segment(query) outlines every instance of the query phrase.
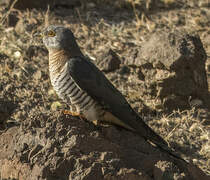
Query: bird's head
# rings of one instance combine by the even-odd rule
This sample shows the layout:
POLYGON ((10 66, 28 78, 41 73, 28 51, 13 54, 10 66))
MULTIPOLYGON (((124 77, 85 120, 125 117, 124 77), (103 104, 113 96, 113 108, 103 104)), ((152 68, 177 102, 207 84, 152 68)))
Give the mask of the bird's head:
POLYGON ((46 28, 42 34, 43 40, 44 45, 45 45, 48 50, 49 51, 54 50, 52 51, 61 50, 74 51, 76 50, 77 52, 79 48, 77 44, 74 36, 71 30, 67 28, 60 26, 50 25, 50 26, 46 28))

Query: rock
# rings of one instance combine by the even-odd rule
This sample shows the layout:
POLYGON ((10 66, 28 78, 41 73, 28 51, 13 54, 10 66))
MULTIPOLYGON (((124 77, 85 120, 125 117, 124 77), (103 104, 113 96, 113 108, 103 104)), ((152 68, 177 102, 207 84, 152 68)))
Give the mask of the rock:
POLYGON ((105 72, 109 72, 114 71, 119 68, 121 62, 117 54, 111 49, 107 50, 109 51, 104 52, 104 53, 98 60, 99 63, 98 66, 100 69, 101 70, 105 72))
POLYGON ((135 49, 127 59, 125 62, 125 64, 139 67, 145 78, 144 82, 146 87, 151 90, 152 89, 153 94, 151 94, 151 98, 153 99, 157 98, 162 104, 157 106, 162 106, 165 110, 172 111, 175 109, 179 109, 183 110, 191 107, 188 100, 190 96, 193 99, 199 99, 208 105, 209 100, 207 78, 205 69, 205 65, 207 56, 202 43, 198 35, 193 34, 189 34, 185 32, 181 31, 175 31, 173 32, 162 32, 154 33, 149 39, 149 40, 142 43, 141 47, 138 51, 135 49))
MULTIPOLYGON (((39 0, 35 1, 29 0, 19 0, 15 3, 14 8, 22 10, 26 9, 39 8, 47 8, 48 4, 50 6, 54 5, 55 0, 44 0, 44 2, 39 0)), ((15 0, 10 0, 9 5, 10 6, 14 1, 15 0)))
POLYGON ((10 116, 14 110, 16 106, 15 105, 15 104, 11 102, 6 100, 0 99, 0 129, 4 128, 4 126, 7 120, 10 116))
MULTIPOLYGON (((72 8, 77 7, 81 5, 80 1, 76 0, 65 0, 61 1, 57 0, 35 0, 37 1, 31 0, 19 0, 15 3, 14 8, 22 10, 29 9, 37 8, 38 9, 46 9, 49 5, 51 8, 55 7, 59 7, 59 6, 63 7, 72 8)), ((4 2, 10 6, 14 1, 14 0, 11 0, 7 2, 6 1, 4 2)))
POLYGON ((5 159, 6 160, 0 161, 2 165, 1 168, 1 177, 3 177, 3 179, 15 179, 22 180, 31 179, 30 172, 31 174, 30 166, 25 163, 21 163, 18 159, 9 160, 5 159))
POLYGON ((0 136, 0 143, 1 147, 0 152, 0 166, 2 169, 2 163, 1 163, 4 159, 11 158, 14 154, 15 153, 13 137, 15 137, 17 134, 18 130, 17 130, 18 128, 17 127, 13 127, 13 128, 8 129, 6 133, 2 133, 0 136))
POLYGON ((203 103, 200 99, 193 99, 189 101, 189 102, 192 108, 193 107, 200 107, 204 104, 203 103))
POLYGON ((123 66, 119 69, 118 73, 121 75, 125 75, 130 73, 130 70, 128 66, 123 66))
MULTIPOLYGON (((121 168, 118 173, 117 175, 117 179, 122 180, 126 179, 127 180, 140 180, 138 179, 145 180, 151 180, 151 179, 147 174, 143 173, 138 170, 134 169, 121 168)), ((114 177, 113 180, 115 179, 114 177)))
POLYGON ((117 179, 122 179, 134 180, 141 179, 146 180, 157 179, 166 179, 166 177, 179 177, 180 180, 183 175, 187 179, 200 179, 205 180, 210 179, 200 169, 193 165, 181 160, 173 158, 166 153, 157 149, 142 138, 137 136, 132 133, 125 130, 120 130, 115 127, 102 127, 98 128, 82 120, 61 114, 55 112, 57 119, 52 116, 48 116, 43 119, 41 113, 37 112, 33 118, 28 118, 26 122, 22 123, 20 127, 12 127, 0 135, 0 171, 2 179, 6 179, 13 178, 21 180, 29 179, 36 180, 72 179, 77 180, 108 179, 112 180, 117 179), (38 128, 34 128, 34 123, 43 124, 38 128))
POLYGON ((37 70, 33 75, 34 79, 36 80, 40 80, 42 77, 42 71, 41 70, 37 70))
POLYGON ((12 27, 15 27, 17 23, 19 20, 18 15, 17 17, 17 13, 13 12, 11 13, 10 13, 7 19, 8 21, 8 25, 12 27))

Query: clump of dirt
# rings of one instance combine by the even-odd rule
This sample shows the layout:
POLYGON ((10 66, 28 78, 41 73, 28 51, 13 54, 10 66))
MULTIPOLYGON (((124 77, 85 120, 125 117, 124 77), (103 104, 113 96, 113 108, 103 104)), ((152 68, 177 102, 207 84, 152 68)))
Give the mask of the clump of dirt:
POLYGON ((105 51, 103 56, 102 56, 98 59, 97 60, 99 63, 97 65, 101 71, 108 72, 114 71, 118 69, 119 69, 121 62, 121 61, 116 53, 111 49, 107 50, 109 51, 105 51))
POLYGON ((80 119, 66 116, 60 113, 55 113, 54 116, 50 116, 51 112, 45 112, 45 114, 38 112, 33 112, 33 118, 29 119, 20 125, 20 127, 12 127, 0 136, 0 146, 2 147, 0 151, 0 166, 2 178, 29 179, 82 179, 113 179, 120 177, 122 179, 139 179, 143 178, 148 180, 152 178, 159 179, 160 175, 174 179, 195 179, 198 177, 202 179, 207 179, 204 173, 196 167, 181 160, 170 157, 167 153, 163 153, 159 150, 153 147, 143 139, 127 131, 113 127, 106 128, 96 127, 80 119), (160 165, 162 161, 168 165, 160 165), (190 172, 194 168, 194 175, 190 172))
POLYGON ((148 41, 141 44, 141 48, 132 50, 134 54, 128 58, 127 57, 125 64, 139 67, 140 72, 143 74, 144 78, 145 88, 141 88, 142 94, 150 94, 150 99, 147 100, 153 103, 149 106, 157 110, 162 110, 171 112, 178 109, 183 110, 189 108, 194 105, 200 106, 204 103, 210 107, 210 99, 208 91, 208 86, 205 66, 207 57, 201 41, 198 36, 191 34, 187 34, 187 32, 159 32, 152 34, 148 41), (200 100, 200 104, 194 104, 192 103, 195 99, 200 100))
MULTIPOLYGON (((158 110, 155 101, 160 84, 145 83, 149 77, 154 78, 156 74, 165 75, 165 71, 173 73, 173 66, 164 65, 165 63, 178 60, 177 56, 170 58, 172 53, 167 56, 163 56, 158 60, 165 60, 161 63, 145 63, 141 69, 136 64, 132 65, 127 64, 128 59, 135 59, 142 58, 141 52, 146 45, 153 34, 156 39, 150 42, 150 48, 157 47, 153 42, 157 43, 161 30, 166 36, 169 31, 183 29, 190 35, 196 32, 200 38, 207 55, 206 66, 207 81, 210 86, 209 55, 210 51, 209 36, 209 11, 204 0, 202 5, 196 1, 162 1, 151 7, 150 1, 143 1, 142 6, 135 5, 125 6, 117 5, 111 1, 88 1, 77 6, 56 6, 48 11, 44 11, 35 9, 22 11, 12 8, 8 10, 5 5, 0 3, 0 59, 0 110, 4 117, 2 121, 0 135, 0 174, 1 178, 28 179, 103 179, 158 179, 163 178, 180 179, 209 179, 210 172, 209 151, 210 144, 209 123, 209 109, 206 104, 181 111, 177 110, 170 114, 164 112, 166 104, 158 110), (175 159, 148 143, 143 139, 127 131, 113 127, 96 127, 82 120, 68 116, 64 116, 60 111, 69 108, 57 96, 51 86, 48 74, 48 53, 41 40, 37 35, 49 24, 60 24, 70 28, 74 33, 83 52, 87 55, 97 64, 101 62, 107 68, 106 75, 125 96, 132 106, 156 132, 168 141, 170 145, 188 161, 193 162, 196 166, 175 159), (110 48, 115 55, 108 53, 110 48), (107 57, 108 64, 103 60, 107 57), (117 61, 112 59, 117 57, 117 61), (101 59, 97 57, 106 57, 101 59)), ((193 53, 197 46, 200 42, 193 43, 184 36, 179 36, 188 42, 184 47, 192 53, 192 58, 188 58, 190 67, 187 71, 189 76, 185 77, 179 70, 185 71, 181 65, 175 72, 191 82, 188 91, 184 90, 186 96, 191 96, 192 89, 198 97, 192 99, 195 104, 206 101, 200 96, 201 89, 198 82, 202 82, 203 91, 206 91, 204 65, 205 58, 200 58, 203 53, 193 53), (199 64, 194 56, 198 55, 199 64), (199 75, 193 74, 194 70, 199 75), (199 80, 194 82, 197 76, 199 80)), ((161 97, 168 98, 170 87, 165 86, 160 92, 167 88, 163 96, 157 96, 157 100, 161 97)), ((148 61, 152 58, 145 47, 144 51, 148 61)), ((153 51, 148 51, 154 56, 159 54, 153 51)), ((162 42, 168 42, 168 36, 162 42)), ((166 49, 162 48, 164 52, 170 52, 166 49)), ((179 107, 175 103, 173 107, 179 107)), ((169 46, 174 47, 169 42, 169 46)))

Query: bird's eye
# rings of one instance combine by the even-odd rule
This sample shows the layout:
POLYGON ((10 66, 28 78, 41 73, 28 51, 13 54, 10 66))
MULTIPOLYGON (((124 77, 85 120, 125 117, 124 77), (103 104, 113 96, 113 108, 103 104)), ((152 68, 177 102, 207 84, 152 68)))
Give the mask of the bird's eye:
POLYGON ((47 33, 48 37, 54 37, 56 35, 55 31, 51 30, 50 29, 47 33))

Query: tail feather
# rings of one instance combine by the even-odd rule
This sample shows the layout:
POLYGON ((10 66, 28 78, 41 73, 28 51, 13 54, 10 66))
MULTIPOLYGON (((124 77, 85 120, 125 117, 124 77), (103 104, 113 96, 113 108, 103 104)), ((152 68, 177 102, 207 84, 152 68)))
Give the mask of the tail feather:
POLYGON ((155 144, 158 148, 167 153, 175 158, 185 161, 180 157, 169 147, 167 142, 160 136, 151 129, 140 117, 136 115, 135 117, 135 121, 129 121, 133 123, 129 123, 129 124, 126 122, 121 120, 115 116, 111 113, 110 112, 106 112, 104 115, 104 119, 102 119, 106 122, 117 125, 131 131, 148 140, 155 144))
POLYGON ((158 148, 167 153, 175 158, 179 159, 183 161, 186 161, 181 157, 173 150, 169 147, 167 142, 160 136, 156 133, 145 123, 144 122, 139 116, 138 119, 139 117, 139 122, 140 122, 138 126, 138 127, 135 128, 135 133, 136 133, 141 136, 155 144, 158 148))

